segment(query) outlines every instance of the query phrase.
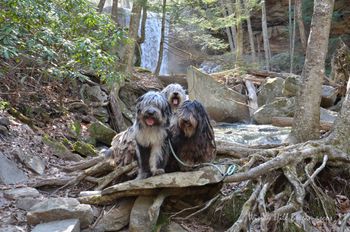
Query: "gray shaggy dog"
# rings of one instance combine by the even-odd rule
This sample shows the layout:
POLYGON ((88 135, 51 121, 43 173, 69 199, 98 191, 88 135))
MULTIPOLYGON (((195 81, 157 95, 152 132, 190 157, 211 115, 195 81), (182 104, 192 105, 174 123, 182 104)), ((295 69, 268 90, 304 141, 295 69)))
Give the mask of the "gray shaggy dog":
POLYGON ((173 113, 182 105, 185 100, 187 100, 187 96, 185 91, 183 88, 180 84, 174 83, 176 84, 170 84, 164 88, 161 92, 165 97, 170 105, 173 113))
POLYGON ((134 134, 137 146, 136 147, 136 154, 139 166, 137 179, 143 179, 153 175, 158 175, 163 173, 168 160, 169 150, 167 138, 168 136, 167 129, 171 115, 171 109, 165 97, 160 92, 149 91, 137 100, 136 111, 136 119, 133 125, 134 134))
MULTIPOLYGON (((173 149, 180 160, 186 164, 190 165, 194 165, 214 161, 216 154, 216 147, 213 130, 207 113, 203 105, 199 102, 195 100, 193 101, 187 100, 179 108, 174 116, 175 120, 172 120, 170 128, 170 138, 173 149)), ((191 169, 182 165, 171 155, 168 162, 166 169, 167 172, 180 171, 187 171, 191 169)))

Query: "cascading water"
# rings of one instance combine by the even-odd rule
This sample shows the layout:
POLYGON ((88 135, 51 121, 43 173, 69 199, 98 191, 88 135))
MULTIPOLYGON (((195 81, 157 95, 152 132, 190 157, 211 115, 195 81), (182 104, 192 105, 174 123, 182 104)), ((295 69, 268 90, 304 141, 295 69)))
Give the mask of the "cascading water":
MULTIPOLYGON (((147 18, 145 28, 145 41, 141 45, 141 67, 151 70, 153 72, 155 71, 158 59, 160 43, 161 35, 161 15, 157 13, 151 12, 147 12, 147 18)), ((169 25, 166 21, 165 32, 165 39, 163 53, 163 57, 160 72, 161 75, 165 75, 168 74, 168 46, 167 37, 169 30, 169 25)), ((131 10, 126 8, 121 8, 121 14, 118 20, 121 25, 125 26, 129 26, 131 10)), ((141 32, 141 28, 139 28, 139 35, 141 32)))

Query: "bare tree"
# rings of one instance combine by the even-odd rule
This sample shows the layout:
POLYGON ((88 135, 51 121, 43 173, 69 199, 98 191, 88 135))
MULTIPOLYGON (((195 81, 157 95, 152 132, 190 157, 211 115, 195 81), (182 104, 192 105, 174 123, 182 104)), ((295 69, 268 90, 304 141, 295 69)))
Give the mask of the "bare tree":
POLYGON ((320 116, 320 106, 322 81, 325 74, 325 60, 327 52, 331 20, 334 4, 334 0, 315 0, 310 33, 307 46, 305 62, 302 74, 302 87, 298 95, 292 131, 290 135, 290 141, 295 143, 319 138, 320 116))
POLYGON ((137 40, 138 32, 140 21, 142 5, 146 3, 140 0, 136 0, 138 1, 134 1, 131 13, 130 20, 128 36, 130 42, 126 44, 125 49, 125 51, 123 59, 123 65, 122 70, 128 75, 130 75, 132 71, 133 62, 134 58, 134 52, 137 40))
POLYGON ((237 35, 236 54, 236 65, 241 65, 243 60, 242 61, 243 53, 243 37, 242 18, 242 11, 241 0, 236 0, 235 8, 236 18, 237 35))
POLYGON ((302 4, 301 0, 295 0, 295 20, 296 20, 298 24, 300 40, 303 48, 304 52, 306 51, 306 47, 307 43, 306 39, 304 23, 302 17, 302 4))
POLYGON ((145 40, 145 32, 147 17, 148 5, 145 3, 142 8, 142 12, 141 29, 141 34, 139 38, 138 39, 138 44, 142 44, 145 40))
POLYGON ((161 33, 161 37, 160 41, 159 52, 157 64, 155 71, 155 75, 157 76, 159 75, 162 62, 163 56, 164 45, 165 31, 166 9, 166 0, 163 0, 162 11, 162 18, 161 33))
POLYGON ((250 46, 252 58, 252 60, 255 64, 256 60, 256 54, 255 50, 254 37, 251 24, 251 17, 250 19, 251 10, 249 5, 249 1, 245 0, 243 6, 245 10, 245 12, 247 19, 247 27, 249 39, 250 46))
POLYGON ((118 23, 118 0, 113 0, 112 9, 111 16, 114 22, 117 23, 118 23))
MULTIPOLYGON (((226 33, 228 38, 230 49, 233 56, 234 59, 235 49, 235 45, 233 40, 233 36, 231 31, 229 27, 226 27, 225 30, 226 33)), ((222 11, 223 16, 226 17, 228 16, 228 12, 227 11, 226 6, 223 0, 220 0, 220 3, 222 11)))
POLYGON ((271 53, 270 49, 268 33, 267 26, 266 11, 265 0, 263 0, 261 1, 262 13, 262 24, 263 42, 264 46, 265 58, 266 66, 267 70, 270 70, 270 65, 271 53))
POLYGON ((102 13, 102 11, 104 7, 106 0, 100 0, 98 5, 98 9, 97 9, 99 13, 102 13))

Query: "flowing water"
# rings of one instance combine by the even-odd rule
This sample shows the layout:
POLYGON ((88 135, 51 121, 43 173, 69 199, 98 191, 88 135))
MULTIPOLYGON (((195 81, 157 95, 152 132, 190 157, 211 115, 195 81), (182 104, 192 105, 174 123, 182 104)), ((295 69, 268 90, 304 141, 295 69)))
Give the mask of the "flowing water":
MULTIPOLYGON (((148 69, 153 72, 155 71, 158 59, 160 43, 161 35, 161 15, 157 13, 151 12, 147 12, 147 18, 145 28, 145 41, 141 45, 141 67, 148 69)), ((165 75, 168 74, 168 40, 167 36, 169 32, 169 24, 166 19, 165 34, 165 39, 163 53, 163 57, 160 72, 161 75, 165 75)), ((129 26, 131 10, 127 8, 120 8, 121 15, 120 13, 118 20, 121 25, 125 26, 129 26)), ((140 21, 139 36, 141 33, 141 23, 140 21)))
POLYGON ((240 124, 220 123, 214 127, 215 137, 221 140, 233 142, 242 144, 251 145, 258 145, 279 144, 283 143, 287 138, 290 131, 290 127, 277 127, 270 125, 264 125, 244 124, 240 124))

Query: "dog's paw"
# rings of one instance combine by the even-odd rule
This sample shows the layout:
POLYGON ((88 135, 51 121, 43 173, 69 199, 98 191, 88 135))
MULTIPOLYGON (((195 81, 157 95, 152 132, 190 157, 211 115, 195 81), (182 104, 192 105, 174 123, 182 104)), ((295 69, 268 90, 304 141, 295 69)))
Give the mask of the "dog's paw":
POLYGON ((153 176, 163 174, 165 173, 165 170, 163 169, 154 169, 153 171, 152 169, 152 174, 153 176))

